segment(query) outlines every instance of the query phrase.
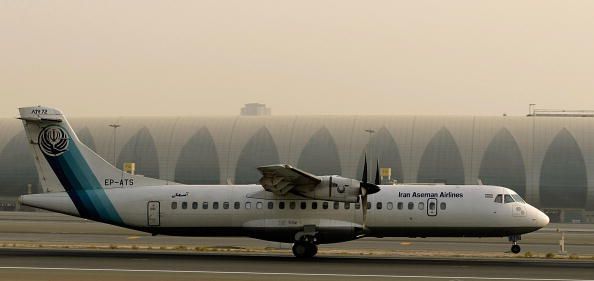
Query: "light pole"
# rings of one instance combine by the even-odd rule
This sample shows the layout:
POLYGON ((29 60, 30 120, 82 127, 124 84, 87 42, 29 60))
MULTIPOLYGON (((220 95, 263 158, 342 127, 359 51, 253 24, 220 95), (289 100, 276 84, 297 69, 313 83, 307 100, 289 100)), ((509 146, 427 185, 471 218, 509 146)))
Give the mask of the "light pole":
MULTIPOLYGON (((366 148, 369 148, 370 151, 372 147, 371 142, 372 136, 375 132, 376 131, 371 129, 367 129, 363 131, 367 132, 369 135, 368 142, 368 146, 367 144, 366 148)), ((372 152, 368 151, 370 155, 370 158, 372 161, 373 157, 372 152)), ((373 164, 370 169, 368 170, 371 172, 373 168, 373 164)), ((373 161, 371 162, 373 163, 373 161)), ((371 174, 373 174, 372 172, 371 174)))
POLYGON ((372 134, 375 133, 375 130, 369 129, 365 129, 367 130, 363 130, 369 134, 368 145, 369 146, 371 146, 371 142, 372 134))
POLYGON ((117 124, 113 123, 115 124, 109 124, 108 126, 113 128, 114 129, 113 134, 113 163, 114 167, 117 167, 116 158, 116 144, 117 128, 121 127, 121 125, 117 124))

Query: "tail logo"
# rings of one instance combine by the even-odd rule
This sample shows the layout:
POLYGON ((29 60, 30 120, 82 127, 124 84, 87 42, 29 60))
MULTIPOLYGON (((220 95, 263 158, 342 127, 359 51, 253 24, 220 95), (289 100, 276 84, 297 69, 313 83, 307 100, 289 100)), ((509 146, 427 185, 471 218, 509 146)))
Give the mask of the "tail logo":
POLYGON ((69 143, 69 138, 67 132, 62 127, 56 126, 48 126, 43 129, 40 133, 38 142, 40 148, 44 154, 50 156, 55 157, 61 155, 67 151, 69 143))

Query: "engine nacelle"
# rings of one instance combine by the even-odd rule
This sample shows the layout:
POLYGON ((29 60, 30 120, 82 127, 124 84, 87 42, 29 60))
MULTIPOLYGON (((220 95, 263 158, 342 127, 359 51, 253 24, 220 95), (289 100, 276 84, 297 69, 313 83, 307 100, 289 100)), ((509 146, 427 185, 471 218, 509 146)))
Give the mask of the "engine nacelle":
POLYGON ((303 196, 309 198, 318 200, 333 201, 355 203, 359 202, 360 188, 360 182, 356 180, 351 179, 338 176, 320 176, 321 182, 310 191, 299 193, 303 196))

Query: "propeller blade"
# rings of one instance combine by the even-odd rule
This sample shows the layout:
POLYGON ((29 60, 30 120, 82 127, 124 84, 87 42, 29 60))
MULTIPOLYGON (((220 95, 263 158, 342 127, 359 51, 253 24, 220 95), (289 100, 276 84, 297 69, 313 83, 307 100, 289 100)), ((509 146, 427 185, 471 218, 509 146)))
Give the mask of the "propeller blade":
POLYGON ((363 228, 366 229, 367 220, 367 216, 368 208, 367 210, 368 200, 368 195, 373 194, 379 192, 380 188, 378 185, 380 184, 379 161, 377 161, 376 173, 375 178, 375 183, 368 182, 368 178, 367 171, 368 173, 367 164, 367 156, 365 153, 363 172, 362 179, 360 183, 360 195, 362 206, 362 210, 363 228))
POLYGON ((375 185, 380 185, 381 183, 379 163, 379 158, 376 163, 376 170, 375 181, 375 185))
POLYGON ((367 183, 368 178, 367 175, 367 164, 366 153, 365 155, 363 171, 362 180, 363 183, 367 183))
POLYGON ((363 214, 363 228, 366 229, 367 217, 367 203, 368 205, 367 198, 367 194, 365 191, 364 194, 362 196, 362 206, 361 206, 363 214))

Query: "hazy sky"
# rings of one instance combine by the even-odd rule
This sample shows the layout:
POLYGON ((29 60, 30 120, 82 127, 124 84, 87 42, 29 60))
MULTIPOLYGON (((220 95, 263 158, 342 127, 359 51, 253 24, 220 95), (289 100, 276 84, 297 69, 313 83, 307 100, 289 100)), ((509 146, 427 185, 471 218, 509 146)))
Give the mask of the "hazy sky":
POLYGON ((244 102, 262 102, 270 106, 274 115, 287 114, 450 114, 475 115, 526 114, 529 102, 546 108, 594 109, 594 1, 518 1, 424 1, 282 0, 146 1, 90 1, 0 0, 0 116, 16 116, 16 107, 43 104, 59 107, 70 115, 89 116, 138 115, 237 115, 244 102))

